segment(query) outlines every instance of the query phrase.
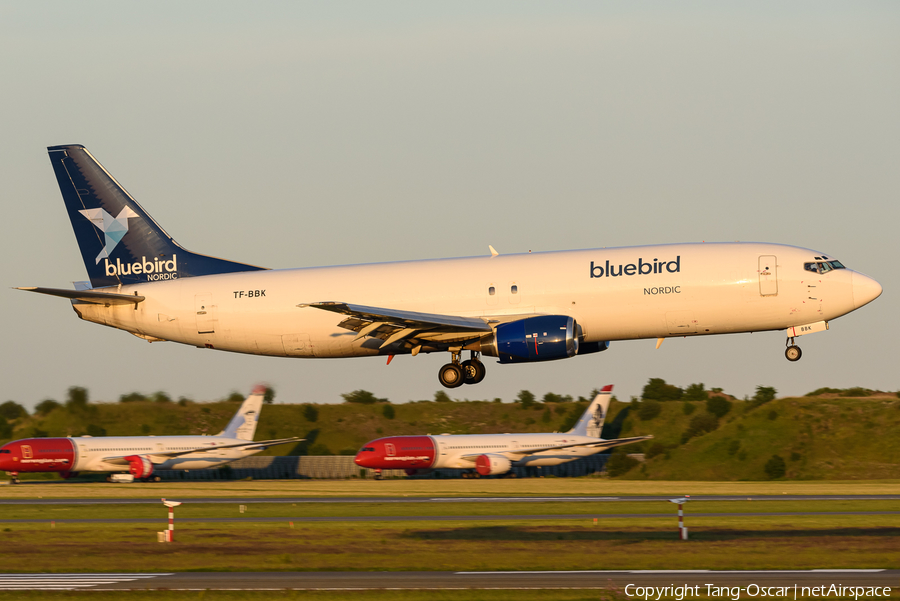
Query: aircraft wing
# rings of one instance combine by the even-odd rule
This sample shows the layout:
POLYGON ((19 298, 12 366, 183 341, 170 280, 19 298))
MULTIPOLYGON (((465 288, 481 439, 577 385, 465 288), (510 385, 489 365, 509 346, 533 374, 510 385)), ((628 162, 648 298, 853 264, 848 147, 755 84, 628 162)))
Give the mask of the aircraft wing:
MULTIPOLYGON (((654 438, 652 435, 644 436, 625 438, 606 440, 600 440, 590 443, 578 443, 554 445, 550 446, 511 451, 504 451, 496 454, 504 455, 512 459, 516 457, 520 458, 538 453, 555 450, 579 447, 588 447, 603 450, 654 438)), ((479 454, 464 455, 461 459, 474 463, 480 455, 486 453, 477 453, 479 454)))
POLYGON ((476 317, 470 317, 414 312, 329 301, 297 305, 300 307, 309 307, 329 311, 347 316, 338 326, 358 333, 356 340, 369 336, 383 340, 379 348, 403 340, 417 347, 428 344, 452 343, 467 340, 474 340, 492 331, 487 319, 476 317))
MULTIPOLYGON (((136 455, 143 455, 149 457, 153 463, 162 463, 169 459, 185 455, 215 451, 223 449, 240 448, 245 448, 251 450, 264 450, 269 447, 292 442, 298 442, 304 440, 298 437, 293 437, 289 438, 262 441, 246 441, 239 443, 224 445, 220 445, 198 448, 189 450, 165 452, 133 453, 126 456, 136 455)), ((119 465, 127 465, 129 462, 125 459, 126 455, 122 455, 102 458, 104 462, 119 465)))
POLYGON ((94 290, 75 290, 35 287, 18 287, 17 289, 55 296, 86 302, 107 305, 137 304, 145 300, 143 296, 101 292, 94 290))

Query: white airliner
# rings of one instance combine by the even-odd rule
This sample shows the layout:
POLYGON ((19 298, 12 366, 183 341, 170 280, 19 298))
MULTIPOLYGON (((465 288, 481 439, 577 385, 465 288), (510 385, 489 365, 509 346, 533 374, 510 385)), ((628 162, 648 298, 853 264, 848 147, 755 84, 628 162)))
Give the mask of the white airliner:
POLYGON ((297 437, 253 442, 265 391, 264 387, 257 387, 245 401, 224 430, 215 436, 195 435, 165 436, 130 436, 47 438, 35 438, 12 441, 0 448, 0 470, 8 472, 13 482, 17 482, 19 474, 25 472, 59 472, 66 480, 82 472, 112 472, 114 477, 125 472, 135 479, 146 481, 160 481, 159 475, 154 475, 154 470, 192 470, 213 468, 257 453, 273 446, 301 440, 297 437))
POLYGON ((590 404, 575 426, 567 433, 532 433, 475 435, 399 436, 381 438, 367 443, 356 456, 355 463, 363 467, 375 469, 378 478, 382 469, 404 469, 409 476, 442 468, 464 469, 474 477, 507 474, 514 467, 559 465, 612 448, 653 438, 650 435, 620 439, 604 440, 600 436, 611 398, 612 385, 603 388, 590 404))
MULTIPOLYGON (((81 145, 51 146, 48 151, 91 282, 76 283, 74 290, 36 287, 22 289, 68 298, 80 318, 124 330, 150 342, 172 341, 209 349, 284 357, 351 357, 448 352, 452 361, 439 369, 439 381, 449 388, 482 381, 486 371, 479 355, 497 357, 502 364, 560 359, 602 351, 614 340, 657 339, 657 346, 667 337, 781 330, 787 332, 786 357, 793 362, 801 357, 794 337, 828 329, 830 321, 865 305, 881 295, 882 287, 873 279, 847 268, 828 253, 785 245, 758 243, 700 243, 500 255, 491 247, 491 256, 376 264, 272 270, 196 254, 179 246, 81 145), (470 359, 460 362, 463 351, 470 351, 470 359)), ((252 214, 246 207, 222 208, 252 214)))

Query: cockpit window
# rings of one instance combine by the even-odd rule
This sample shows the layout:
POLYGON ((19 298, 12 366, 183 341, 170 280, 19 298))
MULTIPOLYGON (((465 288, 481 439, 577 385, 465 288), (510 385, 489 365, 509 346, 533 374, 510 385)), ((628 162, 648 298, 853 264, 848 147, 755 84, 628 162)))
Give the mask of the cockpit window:
POLYGON ((804 269, 811 272, 824 274, 825 273, 837 269, 845 269, 845 266, 836 260, 832 260, 828 261, 814 262, 804 263, 804 269))
POLYGON ((374 447, 364 447, 360 449, 360 452, 373 452, 375 451, 374 447))

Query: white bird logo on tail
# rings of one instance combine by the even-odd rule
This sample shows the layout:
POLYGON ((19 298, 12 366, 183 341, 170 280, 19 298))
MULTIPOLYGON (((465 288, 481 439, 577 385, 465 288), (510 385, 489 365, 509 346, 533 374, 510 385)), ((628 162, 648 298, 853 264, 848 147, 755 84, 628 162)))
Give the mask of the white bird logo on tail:
POLYGON ((105 235, 105 245, 96 259, 97 264, 102 258, 108 258, 112 252, 128 231, 128 218, 139 216, 126 205, 115 218, 102 208, 80 210, 79 212, 95 225, 105 235))

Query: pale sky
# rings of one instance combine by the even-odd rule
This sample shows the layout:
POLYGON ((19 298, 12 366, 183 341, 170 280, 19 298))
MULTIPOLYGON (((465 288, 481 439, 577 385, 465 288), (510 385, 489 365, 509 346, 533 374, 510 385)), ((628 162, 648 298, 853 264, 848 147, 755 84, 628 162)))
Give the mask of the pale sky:
POLYGON ((614 343, 608 352, 541 364, 500 365, 488 357, 485 382, 449 391, 454 398, 514 398, 520 389, 585 396, 592 388, 613 383, 620 399, 638 394, 651 376, 682 386, 699 381, 742 397, 759 385, 774 386, 780 395, 802 394, 823 386, 900 390, 900 323, 897 312, 900 193, 900 4, 894 2, 491 2, 418 3, 154 2, 0 2, 0 76, 2 195, 2 396, 30 407, 46 397, 62 400, 69 385, 87 386, 93 400, 111 400, 133 391, 212 400, 262 381, 275 387, 278 402, 339 402, 341 393, 363 388, 396 402, 429 398, 440 388, 436 373, 448 354, 353 359, 289 359, 230 354, 169 343, 149 344, 126 333, 79 320, 65 300, 10 290, 15 286, 65 287, 87 278, 45 149, 52 144, 82 143, 177 241, 189 250, 274 268, 331 265, 487 254, 489 243, 502 253, 700 241, 758 241, 790 244, 819 250, 880 281, 885 293, 872 304, 831 323, 831 330, 797 339, 805 354, 797 364, 785 360, 783 332, 667 340, 658 351, 653 340, 614 343))

